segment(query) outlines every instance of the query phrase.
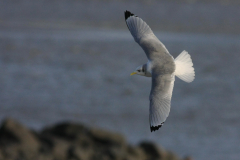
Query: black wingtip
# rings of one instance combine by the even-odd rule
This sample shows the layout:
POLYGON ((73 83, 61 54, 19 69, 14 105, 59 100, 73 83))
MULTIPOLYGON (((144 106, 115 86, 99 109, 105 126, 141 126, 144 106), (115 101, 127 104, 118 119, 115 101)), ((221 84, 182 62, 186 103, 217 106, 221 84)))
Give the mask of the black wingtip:
POLYGON ((162 126, 164 122, 163 121, 160 125, 156 126, 150 126, 151 133, 153 131, 155 131, 162 127, 162 126))
POLYGON ((150 128, 151 132, 154 131, 159 130, 157 129, 161 128, 162 125, 157 125, 159 126, 151 126, 150 128))
POLYGON ((125 20, 126 20, 131 16, 135 16, 138 17, 132 13, 131 12, 126 10, 125 13, 125 20))

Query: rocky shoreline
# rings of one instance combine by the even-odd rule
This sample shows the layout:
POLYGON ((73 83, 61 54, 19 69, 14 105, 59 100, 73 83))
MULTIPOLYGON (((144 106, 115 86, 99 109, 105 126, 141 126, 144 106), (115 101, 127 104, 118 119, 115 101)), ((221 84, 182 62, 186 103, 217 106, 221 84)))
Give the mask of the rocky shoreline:
MULTIPOLYGON (((140 142, 137 146, 133 146, 127 143, 124 137, 118 133, 114 133, 100 129, 89 128, 81 124, 67 123, 67 122, 54 125, 54 126, 44 128, 41 132, 36 132, 27 128, 13 119, 7 119, 3 121, 0 130, 0 160, 71 160, 181 160, 178 156, 171 152, 167 151, 151 142, 140 142)), ((192 158, 188 157, 184 160, 189 160, 192 158)))

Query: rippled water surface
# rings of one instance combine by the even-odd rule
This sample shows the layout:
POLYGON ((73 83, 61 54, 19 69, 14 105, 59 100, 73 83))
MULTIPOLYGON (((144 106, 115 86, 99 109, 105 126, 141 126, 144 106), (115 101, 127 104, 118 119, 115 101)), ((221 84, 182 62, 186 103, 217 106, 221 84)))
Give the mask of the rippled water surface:
POLYGON ((195 160, 210 159, 215 160, 238 159, 240 155, 240 131, 239 127, 240 117, 240 90, 239 85, 240 37, 236 35, 175 33, 161 32, 155 32, 157 36, 166 46, 171 54, 175 57, 183 50, 187 50, 192 57, 196 73, 196 78, 194 82, 188 84, 176 78, 173 94, 171 112, 165 124, 159 131, 151 133, 148 122, 148 108, 149 104, 148 97, 150 90, 151 82, 150 78, 129 75, 138 66, 146 62, 146 57, 140 47, 135 43, 128 30, 98 29, 94 28, 84 29, 62 30, 31 29, 27 30, 7 29, 0 30, 0 70, 1 74, 0 81, 0 121, 7 117, 12 117, 37 130, 47 125, 66 120, 80 122, 93 126, 100 127, 123 133, 131 143, 135 144, 142 140, 151 140, 181 156, 191 155, 195 160))
POLYGON ((48 125, 63 121, 71 121, 83 123, 93 127, 99 127, 122 133, 133 145, 143 140, 153 141, 165 148, 174 152, 182 157, 188 155, 197 160, 239 160, 240 154, 240 98, 240 76, 239 72, 240 52, 240 18, 239 2, 232 0, 225 0, 217 1, 213 0, 203 1, 196 0, 128 1, 82 1, 67 1, 63 0, 53 1, 38 0, 38 1, 23 0, 18 2, 12 1, 0 1, 0 123, 4 118, 11 117, 32 128, 38 130, 48 125), (127 9, 136 14, 147 22, 157 36, 165 45, 174 58, 184 50, 188 51, 193 60, 197 78, 191 83, 186 83, 176 78, 173 94, 171 111, 169 116, 161 129, 151 134, 148 121, 149 107, 148 98, 152 79, 139 76, 129 76, 139 65, 146 63, 147 59, 143 51, 134 41, 125 24, 123 13, 127 9))

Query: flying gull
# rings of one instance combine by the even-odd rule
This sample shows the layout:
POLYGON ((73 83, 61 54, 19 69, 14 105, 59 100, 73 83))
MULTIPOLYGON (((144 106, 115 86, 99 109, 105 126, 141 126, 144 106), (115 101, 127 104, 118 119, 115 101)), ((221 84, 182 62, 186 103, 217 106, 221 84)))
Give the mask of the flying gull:
POLYGON ((125 11, 125 19, 127 26, 131 33, 135 41, 141 46, 145 53, 148 59, 148 62, 136 68, 136 69, 131 75, 135 74, 148 77, 152 77, 152 83, 151 90, 149 98, 150 102, 149 114, 149 118, 150 128, 151 132, 158 130, 162 126, 169 114, 170 110, 172 93, 175 79, 175 75, 182 80, 189 83, 193 81, 195 77, 195 74, 192 61, 190 55, 184 50, 175 60, 166 48, 154 34, 148 25, 140 18, 129 11, 125 11))

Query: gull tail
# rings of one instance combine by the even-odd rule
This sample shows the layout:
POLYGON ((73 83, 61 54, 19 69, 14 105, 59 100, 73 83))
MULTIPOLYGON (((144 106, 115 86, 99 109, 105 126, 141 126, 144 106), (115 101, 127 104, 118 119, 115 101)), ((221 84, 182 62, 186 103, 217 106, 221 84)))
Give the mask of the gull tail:
POLYGON ((193 66, 192 60, 189 54, 185 50, 181 52, 179 56, 175 58, 175 62, 176 66, 175 75, 182 80, 189 83, 193 81, 195 77, 195 72, 193 66))

